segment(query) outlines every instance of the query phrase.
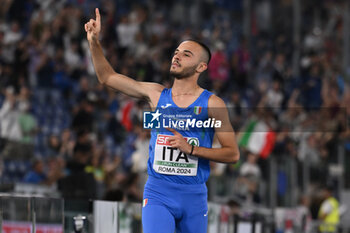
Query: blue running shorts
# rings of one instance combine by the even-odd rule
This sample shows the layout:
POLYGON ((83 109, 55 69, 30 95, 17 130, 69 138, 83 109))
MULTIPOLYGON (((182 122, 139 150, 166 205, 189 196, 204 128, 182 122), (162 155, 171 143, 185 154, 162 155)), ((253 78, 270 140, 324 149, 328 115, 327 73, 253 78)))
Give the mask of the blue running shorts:
POLYGON ((207 188, 205 184, 183 184, 173 183, 150 176, 145 186, 143 197, 142 219, 143 231, 145 233, 174 233, 176 229, 176 233, 207 233, 207 224, 208 218, 207 213, 208 209, 207 204, 207 188))

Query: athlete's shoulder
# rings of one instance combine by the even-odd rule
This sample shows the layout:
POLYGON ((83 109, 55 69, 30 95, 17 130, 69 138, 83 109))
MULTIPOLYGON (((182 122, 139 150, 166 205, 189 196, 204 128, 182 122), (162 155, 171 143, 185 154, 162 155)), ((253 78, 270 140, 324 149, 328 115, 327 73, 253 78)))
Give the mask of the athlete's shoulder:
POLYGON ((163 85, 157 83, 151 82, 142 82, 143 88, 146 89, 147 89, 148 95, 148 101, 152 109, 155 109, 157 105, 161 95, 163 92, 165 88, 163 85))
POLYGON ((221 98, 216 95, 212 93, 210 97, 209 96, 208 105, 209 109, 211 107, 226 107, 226 105, 222 98, 221 98))
POLYGON ((202 93, 208 96, 209 97, 213 95, 214 93, 206 89, 202 88, 200 89, 202 89, 202 93))
POLYGON ((165 88, 165 86, 161 84, 154 82, 140 82, 143 88, 149 89, 150 91, 154 93, 155 92, 159 92, 159 93, 163 91, 165 88))

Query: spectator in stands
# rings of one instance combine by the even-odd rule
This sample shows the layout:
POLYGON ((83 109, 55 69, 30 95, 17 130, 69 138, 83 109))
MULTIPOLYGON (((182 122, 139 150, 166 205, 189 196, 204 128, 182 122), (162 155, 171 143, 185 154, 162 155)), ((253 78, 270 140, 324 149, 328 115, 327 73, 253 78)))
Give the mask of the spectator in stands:
POLYGON ((88 99, 89 93, 92 93, 92 87, 91 89, 90 84, 88 78, 86 76, 82 76, 79 81, 79 89, 77 95, 77 99, 80 103, 81 102, 88 99))
POLYGON ((322 191, 323 201, 319 210, 319 212, 318 217, 321 222, 319 229, 321 233, 333 233, 337 232, 337 228, 340 220, 339 207, 339 203, 337 199, 333 196, 333 190, 331 187, 327 186, 323 188, 322 187, 322 191))
POLYGON ((233 215, 240 215, 240 210, 241 204, 236 201, 238 200, 230 199, 227 203, 228 206, 230 207, 231 211, 230 213, 233 215))
POLYGON ((72 159, 67 162, 67 167, 70 172, 71 173, 84 172, 85 168, 90 160, 92 156, 92 147, 90 143, 88 142, 77 142, 75 145, 72 159))
POLYGON ((226 103, 228 110, 231 123, 234 129, 237 130, 243 125, 249 111, 248 107, 248 103, 241 97, 241 95, 238 90, 233 90, 230 94, 228 101, 226 103))
POLYGON ((0 121, 1 137, 5 142, 5 148, 3 149, 3 153, 4 157, 12 157, 16 155, 21 156, 18 152, 18 144, 22 137, 22 133, 21 128, 19 122, 19 117, 20 113, 17 107, 15 91, 13 87, 7 87, 5 91, 5 100, 0 110, 0 121))
POLYGON ((94 109, 94 102, 88 99, 84 99, 86 100, 82 100, 78 107, 77 111, 74 115, 73 117, 72 128, 77 132, 82 131, 80 130, 85 130, 91 133, 93 131, 94 123, 94 115, 93 117, 94 109))
MULTIPOLYGON (((14 85, 27 85, 29 81, 28 69, 29 61, 30 60, 28 50, 27 43, 25 40, 21 40, 15 50, 14 55, 14 61, 13 65, 14 75, 13 74, 14 79, 13 81, 14 85)), ((30 90, 27 87, 28 91, 30 90)))
POLYGON ((72 134, 71 130, 67 128, 68 129, 64 129, 60 137, 60 142, 59 155, 63 157, 64 159, 68 160, 73 157, 73 153, 75 142, 73 138, 72 139, 72 134))
POLYGON ((58 136, 53 134, 54 135, 50 135, 48 139, 48 147, 50 152, 49 153, 50 156, 57 156, 59 154, 59 150, 61 146, 61 144, 60 140, 58 136))
POLYGON ((246 204, 248 205, 252 205, 258 203, 260 203, 260 197, 258 191, 259 186, 259 182, 261 179, 261 171, 258 165, 257 164, 257 155, 248 152, 247 159, 247 161, 243 163, 240 169, 240 173, 239 177, 238 177, 235 185, 235 189, 239 197, 245 200, 246 204))
POLYGON ((212 55, 211 61, 208 66, 209 75, 212 82, 212 87, 214 92, 216 93, 220 93, 225 86, 225 85, 229 78, 229 65, 227 57, 225 53, 224 54, 225 47, 224 43, 221 41, 217 41, 215 44, 215 50, 212 55))
POLYGON ((132 172, 138 174, 138 179, 139 183, 138 186, 140 190, 143 190, 145 184, 147 179, 147 166, 148 156, 145 156, 148 154, 149 144, 150 134, 149 136, 149 131, 140 128, 135 142, 135 151, 131 154, 132 160, 132 169, 131 167, 132 172))
POLYGON ((140 131, 140 125, 138 125, 134 127, 132 131, 127 134, 125 141, 123 145, 122 161, 123 167, 126 170, 124 171, 130 172, 132 167, 132 154, 134 153, 135 149, 135 143, 138 136, 138 132, 140 131))
POLYGON ((248 42, 245 38, 241 38, 241 43, 237 50, 232 54, 230 64, 231 70, 231 74, 233 77, 235 81, 235 85, 236 85, 241 89, 245 89, 248 85, 249 81, 249 77, 248 74, 250 69, 251 57, 250 52, 248 49, 248 42))
POLYGON ((38 87, 43 88, 52 88, 53 86, 54 68, 54 64, 52 59, 49 54, 46 50, 46 48, 42 48, 40 49, 39 50, 39 60, 35 68, 35 69, 37 76, 37 81, 38 87))
POLYGON ((73 157, 68 161, 66 166, 67 172, 67 176, 61 178, 58 182, 58 188, 61 192, 64 198, 76 198, 85 199, 96 198, 98 194, 97 185, 96 181, 93 174, 89 173, 85 170, 87 166, 91 160, 93 153, 91 143, 87 138, 87 134, 81 134, 76 143, 74 149, 73 157))
MULTIPOLYGON (((272 76, 273 81, 275 81, 280 84, 281 87, 282 85, 285 80, 285 76, 286 70, 287 68, 285 55, 282 53, 278 53, 277 55, 276 53, 275 60, 273 66, 274 66, 274 70, 272 76)), ((282 35, 278 37, 277 40, 280 39, 284 40, 284 36, 282 35)), ((285 46, 281 46, 281 48, 276 50, 280 52, 285 46)), ((274 82, 273 85, 273 89, 275 89, 275 84, 274 82)))
POLYGON ((258 156, 250 152, 248 152, 247 159, 247 161, 242 164, 240 170, 240 176, 245 177, 250 177, 250 178, 258 181, 261 177, 261 171, 257 163, 258 156))
POLYGON ((300 94, 300 90, 298 89, 294 89, 288 101, 286 110, 282 112, 279 116, 280 127, 285 130, 288 131, 289 136, 297 141, 299 140, 302 129, 303 128, 302 123, 306 120, 307 116, 307 114, 301 104, 297 102, 297 100, 300 94))
POLYGON ((273 80, 271 88, 268 88, 266 95, 262 101, 263 101, 265 107, 272 108, 272 111, 277 114, 278 113, 280 113, 282 105, 284 98, 284 94, 282 90, 280 81, 276 80, 273 80))
POLYGON ((9 62, 13 62, 15 57, 14 56, 15 49, 17 44, 22 38, 23 37, 22 32, 21 32, 19 23, 15 21, 13 21, 8 29, 8 30, 5 31, 5 34, 3 42, 5 46, 4 49, 6 50, 4 51, 7 55, 7 58, 9 62))
POLYGON ((32 168, 25 176, 23 180, 23 182, 27 183, 38 184, 48 184, 48 178, 44 171, 44 169, 45 165, 43 160, 41 159, 35 158, 37 159, 33 159, 32 164, 32 168))
POLYGON ((26 106, 31 104, 32 99, 30 87, 25 85, 21 85, 19 89, 19 93, 17 97, 17 99, 19 107, 20 109, 22 104, 26 105, 26 106))
POLYGON ((273 70, 273 62, 272 60, 273 56, 272 51, 268 50, 267 50, 260 59, 258 65, 258 70, 257 70, 255 79, 256 79, 258 87, 262 82, 269 83, 270 83, 272 78, 273 70))
POLYGON ((21 141, 22 145, 23 148, 22 153, 24 153, 26 158, 30 158, 33 152, 35 135, 37 132, 37 124, 36 120, 32 114, 30 112, 30 103, 26 102, 25 102, 18 106, 20 107, 19 108, 20 114, 18 118, 20 126, 22 133, 22 137, 21 141))
POLYGON ((1 137, 9 140, 18 141, 21 139, 22 135, 20 128, 19 121, 18 123, 19 112, 17 108, 15 91, 13 87, 7 87, 5 91, 5 95, 6 97, 4 102, 0 110, 1 128, 1 137))
POLYGON ((310 74, 305 77, 305 80, 302 89, 302 93, 304 106, 308 109, 315 109, 320 107, 322 103, 321 95, 322 83, 322 78, 320 77, 321 73, 319 65, 313 65, 310 70, 310 74))
POLYGON ((58 180, 66 176, 67 175, 66 166, 66 161, 61 157, 57 156, 53 156, 48 159, 47 164, 48 171, 47 174, 49 180, 51 184, 56 184, 58 180))
POLYGON ((323 160, 322 161, 321 153, 321 149, 323 149, 319 147, 319 140, 317 137, 317 133, 304 133, 300 139, 299 147, 298 152, 298 159, 304 163, 310 170, 310 180, 314 182, 320 179, 317 178, 323 175, 321 174, 327 174, 327 167, 323 160))
POLYGON ((139 178, 139 174, 135 173, 130 173, 126 178, 122 184, 123 190, 125 190, 127 201, 134 202, 141 202, 142 200, 142 191, 139 184, 140 183, 139 178))
POLYGON ((297 215, 295 221, 295 227, 297 230, 297 232, 311 233, 311 213, 309 207, 310 209, 310 197, 306 195, 302 195, 299 199, 297 208, 296 209, 296 213, 297 215))
POLYGON ((139 31, 139 26, 136 20, 130 15, 125 15, 123 16, 122 16, 119 23, 116 27, 116 30, 119 42, 120 48, 119 53, 123 56, 126 51, 128 48, 133 46, 135 42, 136 36, 136 35, 139 31))
POLYGON ((110 158, 105 166, 105 181, 104 179, 106 193, 105 191, 105 198, 108 200, 113 199, 122 200, 126 200, 125 198, 124 191, 125 191, 122 186, 123 180, 126 178, 124 173, 121 171, 123 170, 121 166, 121 158, 118 156, 113 157, 115 158, 110 158), (114 194, 118 195, 113 198, 112 195, 114 194))

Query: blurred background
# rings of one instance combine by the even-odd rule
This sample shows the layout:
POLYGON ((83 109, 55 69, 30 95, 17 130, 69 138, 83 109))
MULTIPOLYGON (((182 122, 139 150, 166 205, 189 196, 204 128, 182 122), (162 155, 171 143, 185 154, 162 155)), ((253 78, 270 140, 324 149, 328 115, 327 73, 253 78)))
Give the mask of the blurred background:
MULTIPOLYGON (((147 104, 115 92, 98 83, 91 60, 83 25, 91 18, 95 18, 94 9, 99 7, 102 18, 101 41, 106 57, 116 71, 140 81, 158 82, 168 87, 173 83, 168 74, 172 53, 181 41, 188 38, 198 38, 211 48, 212 56, 208 71, 199 80, 201 86, 210 90, 225 100, 241 151, 241 160, 236 164, 213 164, 208 186, 210 203, 220 204, 220 224, 232 221, 230 216, 237 215, 244 219, 258 214, 264 222, 273 224, 263 232, 312 232, 318 232, 313 224, 323 220, 319 218, 320 207, 325 198, 323 190, 326 186, 339 203, 340 221, 339 232, 349 232, 350 184, 350 134, 349 130, 350 102, 350 3, 345 0, 233 0, 194 0, 190 1, 148 0, 1 0, 0 12, 0 191, 5 193, 37 195, 64 199, 66 203, 73 199, 77 204, 65 205, 65 216, 71 217, 78 212, 91 213, 91 205, 88 200, 103 200, 141 203, 143 188, 147 175, 149 132, 142 129, 142 112, 147 104)), ((217 232, 230 232, 222 229, 217 232)))

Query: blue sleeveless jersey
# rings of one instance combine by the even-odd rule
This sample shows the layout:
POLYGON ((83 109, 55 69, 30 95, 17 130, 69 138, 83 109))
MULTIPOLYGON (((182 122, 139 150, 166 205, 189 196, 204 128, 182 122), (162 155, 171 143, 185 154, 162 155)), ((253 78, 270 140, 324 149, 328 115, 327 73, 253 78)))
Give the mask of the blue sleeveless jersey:
POLYGON ((201 94, 191 105, 186 108, 180 108, 172 101, 172 89, 164 89, 161 94, 156 109, 159 113, 159 120, 161 128, 152 128, 149 149, 148 172, 150 176, 175 183, 186 184, 202 184, 206 182, 209 176, 210 172, 209 160, 187 155, 176 149, 171 147, 167 140, 168 137, 173 136, 173 134, 162 127, 170 127, 176 129, 190 144, 202 147, 211 148, 214 134, 214 129, 209 127, 204 128, 196 121, 207 122, 203 125, 211 124, 208 118, 208 99, 213 94, 205 89, 201 94))

